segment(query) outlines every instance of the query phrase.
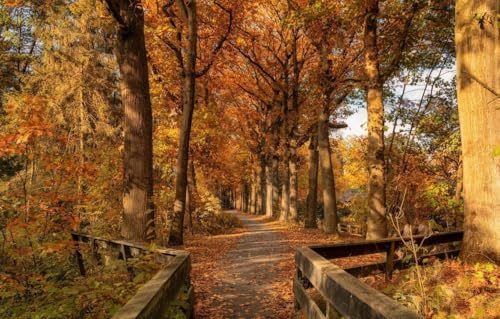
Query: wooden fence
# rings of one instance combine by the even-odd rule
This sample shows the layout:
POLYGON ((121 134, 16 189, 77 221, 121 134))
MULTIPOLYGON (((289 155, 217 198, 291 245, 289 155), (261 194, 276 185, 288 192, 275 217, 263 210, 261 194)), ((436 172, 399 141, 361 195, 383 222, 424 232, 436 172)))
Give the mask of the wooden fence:
MULTIPOLYGON (((134 319, 157 318, 168 318, 169 307, 182 297, 186 302, 182 302, 183 305, 188 305, 188 309, 183 309, 186 318, 194 318, 193 306, 194 302, 194 292, 190 280, 191 262, 190 255, 187 251, 168 249, 156 249, 153 251, 158 261, 166 264, 166 266, 156 273, 152 279, 144 284, 138 291, 113 317, 113 319, 134 319)), ((117 252, 118 257, 122 259, 126 262, 128 258, 142 256, 151 252, 146 246, 141 243, 115 240, 110 240, 89 235, 73 232, 72 237, 76 243, 82 242, 89 243, 91 254, 96 258, 100 249, 110 249, 117 252)), ((81 275, 85 276, 86 272, 81 250, 77 247, 75 254, 76 259, 81 275)))
POLYGON ((339 232, 346 232, 350 234, 356 236, 363 237, 365 236, 365 232, 362 226, 353 224, 345 223, 338 223, 337 226, 339 232))
MULTIPOLYGON (((402 269, 410 266, 401 259, 394 259, 395 250, 404 246, 403 240, 396 238, 388 239, 327 245, 304 247, 297 249, 295 259, 297 271, 297 276, 294 280, 293 287, 297 308, 303 309, 307 318, 328 319, 342 316, 348 318, 423 318, 414 312, 398 303, 389 297, 363 283, 356 278, 366 275, 375 270, 384 270, 387 277, 391 276, 393 270, 397 268, 402 269), (344 269, 333 264, 329 259, 342 258, 370 254, 375 253, 386 253, 385 262, 361 265, 344 269), (321 301, 325 303, 322 308, 312 297, 307 288, 312 288, 319 293, 321 301)), ((440 233, 429 236, 415 236, 413 239, 416 245, 431 246, 460 242, 463 237, 463 232, 440 233)), ((453 248, 445 250, 419 255, 419 263, 426 258, 433 257, 441 258, 458 255, 458 249, 453 248)), ((404 239, 408 242, 411 239, 404 239)))

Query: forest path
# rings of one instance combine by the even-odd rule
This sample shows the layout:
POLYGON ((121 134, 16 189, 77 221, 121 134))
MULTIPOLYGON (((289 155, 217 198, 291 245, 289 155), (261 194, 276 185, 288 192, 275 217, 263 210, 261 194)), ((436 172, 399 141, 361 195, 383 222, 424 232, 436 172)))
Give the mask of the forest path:
POLYGON ((255 216, 243 214, 233 211, 226 211, 237 215, 242 222, 245 230, 235 247, 224 256, 220 264, 222 269, 217 276, 215 285, 212 292, 215 300, 221 303, 216 306, 224 318, 275 318, 272 307, 274 303, 273 286, 281 280, 277 270, 277 263, 291 257, 291 248, 286 241, 280 236, 278 228, 274 228, 264 223, 261 216, 255 216))

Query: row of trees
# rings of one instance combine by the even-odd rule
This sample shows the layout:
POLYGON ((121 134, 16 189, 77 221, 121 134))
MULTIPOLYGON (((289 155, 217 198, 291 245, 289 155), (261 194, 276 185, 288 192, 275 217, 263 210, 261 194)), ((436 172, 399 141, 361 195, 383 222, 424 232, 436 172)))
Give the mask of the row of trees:
MULTIPOLYGON (((321 2, 297 3, 286 1, 259 5, 269 15, 252 16, 242 25, 245 29, 232 46, 240 56, 241 64, 247 64, 246 68, 229 72, 238 72, 234 85, 246 94, 247 104, 254 104, 258 120, 248 123, 250 131, 247 136, 254 141, 251 152, 258 155, 254 158, 252 178, 243 195, 244 206, 250 211, 275 216, 279 214, 285 220, 297 220, 297 181, 296 159, 297 148, 307 142, 311 148, 306 227, 316 227, 316 201, 318 168, 321 178, 325 232, 336 233, 337 209, 330 131, 344 127, 341 118, 349 103, 359 101, 367 104, 368 116, 367 164, 369 176, 367 186, 369 211, 367 238, 380 238, 387 235, 386 174, 389 170, 384 140, 385 120, 384 97, 396 93, 385 83, 392 79, 404 79, 404 73, 421 73, 423 69, 439 65, 442 69, 452 61, 453 41, 443 41, 434 47, 419 50, 438 37, 452 35, 450 19, 452 8, 449 3, 441 3, 439 9, 429 2, 384 3, 382 10, 384 19, 380 19, 379 5, 376 1, 357 6, 325 1, 321 2), (278 202, 281 193, 281 213, 278 202)), ((389 204, 395 207, 400 205, 400 198, 389 204)))

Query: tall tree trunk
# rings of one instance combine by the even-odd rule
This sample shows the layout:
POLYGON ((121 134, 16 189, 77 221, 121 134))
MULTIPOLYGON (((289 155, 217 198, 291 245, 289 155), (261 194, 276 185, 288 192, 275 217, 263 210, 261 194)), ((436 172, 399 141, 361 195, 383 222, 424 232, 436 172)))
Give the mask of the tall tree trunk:
POLYGON ((294 28, 292 39, 292 64, 293 68, 292 87, 292 109, 289 116, 291 124, 290 131, 290 158, 289 165, 290 177, 289 181, 290 193, 290 219, 294 222, 298 222, 298 203, 297 199, 298 193, 298 167, 297 142, 296 131, 298 126, 299 100, 299 91, 300 85, 299 81, 301 69, 299 65, 298 58, 297 45, 298 31, 294 28))
POLYGON ((321 173, 323 184, 323 195, 324 217, 324 231, 328 234, 337 234, 337 215, 336 198, 335 185, 329 139, 329 127, 328 129, 329 112, 326 106, 320 114, 318 124, 318 144, 319 162, 321 169, 321 173))
POLYGON ((305 228, 317 228, 316 218, 317 204, 317 195, 318 177, 319 155, 317 149, 317 135, 313 134, 311 137, 309 147, 309 166, 308 187, 307 208, 307 212, 305 220, 305 228))
POLYGON ((280 217, 282 221, 289 222, 290 206, 290 157, 288 149, 286 152, 283 170, 284 172, 282 187, 282 211, 280 217))
MULTIPOLYGON (((195 103, 195 94, 197 34, 196 0, 190 0, 185 5, 187 17, 188 29, 188 50, 185 63, 183 91, 183 110, 176 170, 175 188, 176 188, 173 214, 169 216, 170 229, 168 242, 172 245, 183 245, 183 220, 185 208, 185 196, 187 184, 187 174, 190 138, 192 119, 195 103)), ((177 0, 183 4, 185 0, 177 0)))
POLYGON ((279 186, 279 158, 276 154, 276 156, 273 156, 271 169, 272 179, 272 199, 273 207, 272 216, 274 217, 278 217, 279 211, 279 199, 280 195, 279 186))
POLYGON ((273 181, 272 164, 272 160, 268 159, 267 161, 266 159, 265 174, 265 185, 266 189, 265 198, 265 214, 268 218, 273 216, 273 181))
POLYGON ((257 209, 256 211, 257 205, 257 186, 259 182, 258 179, 258 172, 257 167, 254 167, 252 174, 251 190, 250 201, 250 213, 255 214, 257 214, 257 209))
POLYGON ((368 192, 368 204, 369 208, 366 239, 377 239, 387 237, 386 202, 385 182, 384 139, 384 113, 382 89, 382 83, 379 70, 379 63, 377 41, 377 30, 378 0, 365 0, 366 9, 364 37, 365 70, 367 81, 366 89, 367 93, 368 133, 368 167, 369 171, 368 192))
POLYGON ((463 178, 465 219, 464 224, 464 239, 462 243, 461 257, 468 262, 474 262, 480 260, 493 260, 500 263, 500 132, 499 128, 500 118, 500 82, 498 76, 500 65, 498 55, 500 48, 498 10, 498 0, 458 0, 456 4, 456 22, 455 33, 457 60, 457 88, 463 162, 463 178))
POLYGON ((324 228, 326 234, 337 234, 337 212, 334 176, 331 155, 331 151, 329 139, 329 126, 328 126, 330 115, 331 97, 332 93, 330 81, 331 73, 331 62, 329 59, 329 52, 327 47, 323 44, 319 44, 320 56, 320 64, 322 77, 323 95, 323 105, 321 110, 318 115, 317 145, 319 157, 319 166, 321 170, 321 175, 323 183, 324 228))
POLYGON ((259 178, 260 184, 259 182, 258 203, 258 208, 259 212, 257 213, 264 215, 266 214, 266 198, 267 200, 266 192, 267 188, 266 187, 266 160, 265 155, 261 154, 259 159, 260 163, 259 178))
POLYGON ((121 227, 121 234, 125 239, 142 240, 151 240, 154 236, 153 185, 152 136, 152 114, 149 90, 148 70, 144 34, 144 14, 140 1, 118 0, 106 0, 110 11, 119 25, 118 39, 115 51, 120 71, 120 84, 121 98, 124 109, 124 182, 123 205, 123 221, 121 227))
POLYGON ((290 220, 294 222, 298 222, 298 209, 297 204, 298 188, 298 184, 297 151, 297 142, 295 138, 292 138, 290 148, 290 157, 288 165, 289 169, 289 210, 290 220))

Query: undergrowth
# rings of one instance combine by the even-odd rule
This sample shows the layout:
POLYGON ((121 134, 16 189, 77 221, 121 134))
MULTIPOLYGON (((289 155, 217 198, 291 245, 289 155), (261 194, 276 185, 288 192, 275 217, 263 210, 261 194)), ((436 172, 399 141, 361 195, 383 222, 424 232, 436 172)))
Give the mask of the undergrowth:
POLYGON ((48 255, 38 261, 36 265, 17 267, 15 259, 0 271, 0 318, 30 319, 53 318, 109 318, 134 295, 139 287, 151 278, 154 273, 158 270, 158 266, 151 259, 155 256, 151 254, 140 258, 128 259, 126 265, 124 261, 116 259, 116 256, 104 255, 100 263, 90 258, 85 258, 85 266, 87 273, 85 277, 80 276, 71 251, 59 251, 48 255))
POLYGON ((487 319, 500 318, 500 267, 491 263, 478 263, 474 265, 468 265, 456 260, 440 261, 436 260, 421 268, 424 277, 425 303, 422 299, 418 288, 416 271, 414 267, 404 271, 394 273, 394 279, 386 283, 382 276, 375 279, 369 277, 364 280, 379 289, 400 303, 422 314, 427 318, 438 319, 487 319), (424 303, 427 309, 423 308, 424 303))

